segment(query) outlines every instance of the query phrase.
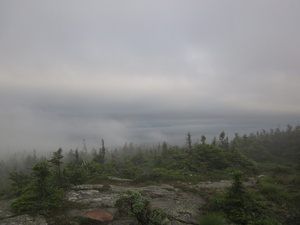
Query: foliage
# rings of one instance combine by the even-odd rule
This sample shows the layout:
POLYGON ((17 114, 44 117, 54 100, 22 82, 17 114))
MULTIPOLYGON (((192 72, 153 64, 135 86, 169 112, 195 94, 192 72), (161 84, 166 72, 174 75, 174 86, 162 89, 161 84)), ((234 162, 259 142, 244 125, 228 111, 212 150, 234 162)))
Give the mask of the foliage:
POLYGON ((99 148, 98 152, 96 151, 94 152, 94 156, 93 161, 99 163, 101 165, 103 165, 105 161, 105 157, 106 149, 104 144, 104 140, 102 138, 102 145, 100 149, 99 148))
POLYGON ((232 141, 237 147, 240 151, 248 157, 258 162, 264 162, 262 163, 270 162, 274 162, 278 163, 286 161, 292 162, 299 163, 300 157, 300 151, 299 153, 300 145, 300 126, 293 127, 288 124, 286 130, 275 129, 271 129, 269 132, 264 130, 260 132, 252 133, 248 135, 243 135, 243 137, 236 135, 232 141))
MULTIPOLYGON (((253 162, 243 155, 237 150, 229 151, 219 147, 204 143, 204 138, 202 137, 203 143, 190 146, 192 148, 187 150, 185 148, 181 149, 176 146, 169 146, 164 142, 162 151, 160 155, 155 155, 155 158, 151 158, 147 153, 143 153, 139 151, 135 154, 124 164, 119 164, 115 170, 122 171, 122 175, 127 178, 134 179, 138 181, 154 181, 158 182, 177 181, 192 181, 201 180, 205 177, 209 179, 215 179, 209 176, 216 174, 221 175, 221 177, 226 174, 224 169, 235 168, 242 168, 252 174, 256 170, 253 162)), ((189 134, 187 139, 190 139, 189 134)))
POLYGON ((62 188, 64 186, 62 180, 62 174, 61 169, 63 162, 62 160, 64 156, 62 154, 63 151, 62 148, 60 148, 55 152, 53 152, 53 155, 50 161, 49 162, 56 168, 55 173, 56 179, 54 179, 54 182, 57 182, 57 185, 62 188))
MULTIPOLYGON (((180 170, 170 170, 162 168, 155 168, 151 170, 147 176, 141 176, 136 180, 139 181, 147 181, 149 180, 159 182, 178 181, 191 181, 193 177, 190 177, 188 173, 184 171, 180 170)), ((196 180, 198 176, 195 176, 195 178, 196 180)))
POLYGON ((25 214, 23 213, 32 214, 36 214, 49 215, 52 211, 62 207, 65 203, 64 204, 63 198, 65 194, 63 190, 62 189, 54 188, 49 188, 49 190, 52 193, 42 197, 41 196, 40 198, 34 190, 34 189, 29 186, 27 191, 19 198, 15 201, 12 203, 12 207, 15 212, 19 214, 25 214))
MULTIPOLYGON (((191 132, 187 133, 186 143, 181 146, 172 145, 166 142, 155 146, 127 144, 112 151, 107 151, 102 140, 102 146, 93 152, 89 152, 84 141, 82 150, 71 150, 65 156, 61 148, 54 152, 49 161, 38 159, 35 153, 26 155, 16 156, 9 162, 0 161, 0 194, 19 197, 15 204, 16 211, 23 212, 39 208, 45 211, 60 206, 60 198, 63 194, 62 189, 66 189, 73 185, 102 183, 107 181, 109 176, 132 179, 137 182, 171 182, 175 181, 188 182, 211 181, 215 180, 228 179, 228 171, 243 170, 250 177, 259 173, 271 174, 260 180, 254 190, 247 190, 242 183, 244 176, 239 172, 233 174, 233 186, 224 194, 217 195, 209 204, 208 208, 212 211, 222 212, 231 222, 259 224, 263 221, 267 224, 270 213, 275 208, 284 208, 282 214, 300 211, 300 196, 299 191, 300 177, 299 173, 300 169, 300 126, 294 127, 288 126, 286 130, 277 129, 268 131, 263 131, 241 136, 237 134, 230 142, 224 131, 209 144, 205 136, 200 136, 200 140, 192 143, 191 132), (272 206, 269 210, 262 203, 272 206), (34 164, 32 171, 28 169, 34 164)), ((295 213, 292 218, 298 218, 299 214, 295 213)))
POLYGON ((26 189, 25 188, 29 185, 31 178, 29 175, 25 174, 21 171, 14 170, 9 173, 9 179, 11 182, 11 184, 9 186, 9 196, 13 197, 17 197, 24 193, 26 189))
POLYGON ((160 225, 165 218, 166 217, 166 213, 164 212, 150 207, 150 203, 147 199, 143 198, 139 192, 135 192, 128 195, 124 195, 119 198, 116 203, 116 205, 120 210, 121 213, 127 214, 131 216, 137 220, 140 224, 145 225, 160 225))
POLYGON ((48 160, 44 162, 37 162, 33 167, 33 180, 31 184, 26 187, 26 191, 15 201, 13 202, 12 207, 16 213, 41 214, 47 214, 63 205, 63 201, 64 191, 61 189, 52 185, 49 181, 50 181, 51 172, 49 168, 48 160))
POLYGON ((108 175, 104 173, 104 167, 98 163, 93 161, 86 164, 87 175, 85 184, 86 183, 93 184, 96 184, 102 181, 108 180, 107 179, 108 175))
POLYGON ((84 184, 88 179, 88 173, 84 167, 80 165, 71 163, 67 163, 63 170, 63 172, 64 176, 69 183, 73 185, 77 185, 84 184))
POLYGON ((233 183, 231 187, 230 187, 225 194, 217 196, 208 204, 207 209, 210 212, 220 212, 225 214, 228 220, 236 224, 273 224, 268 217, 268 211, 266 207, 262 204, 255 200, 252 193, 246 190, 242 182, 243 178, 243 173, 240 171, 236 171, 232 174, 233 178, 233 183))
POLYGON ((216 213, 208 213, 210 214, 203 215, 200 221, 200 224, 203 225, 227 225, 228 223, 227 224, 226 220, 223 215, 216 213))
POLYGON ((261 193, 268 199, 278 203, 283 203, 287 202, 291 200, 290 197, 286 191, 278 186, 278 185, 272 183, 266 179, 262 179, 258 181, 259 186, 258 186, 261 193))

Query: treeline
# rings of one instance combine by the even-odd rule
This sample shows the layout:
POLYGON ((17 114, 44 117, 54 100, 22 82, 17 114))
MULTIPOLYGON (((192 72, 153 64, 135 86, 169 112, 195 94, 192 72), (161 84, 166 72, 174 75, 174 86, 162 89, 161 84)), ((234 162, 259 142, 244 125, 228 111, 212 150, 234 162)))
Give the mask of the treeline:
POLYGON ((300 163, 300 126, 293 127, 289 124, 285 130, 280 130, 279 128, 268 131, 263 130, 259 132, 253 133, 247 135, 239 136, 237 133, 234 138, 231 142, 231 146, 238 149, 243 154, 248 157, 257 162, 268 163, 288 163, 300 163))
MULTIPOLYGON (((171 145, 166 142, 154 146, 126 144, 122 147, 111 150, 107 149, 103 139, 99 148, 93 148, 90 152, 87 148, 84 139, 82 149, 72 149, 66 152, 61 148, 53 152, 50 157, 37 157, 36 150, 19 158, 15 156, 6 161, 0 160, 0 198, 18 198, 11 204, 16 213, 35 213, 48 215, 63 207, 67 207, 64 198, 65 193, 72 185, 104 183, 108 182, 110 177, 115 177, 131 179, 137 182, 171 182, 175 181, 190 182, 197 182, 211 180, 230 179, 231 172, 238 171, 246 175, 254 175, 264 172, 267 167, 262 165, 274 164, 269 171, 271 175, 267 180, 260 183, 258 192, 263 194, 260 198, 269 198, 282 204, 291 204, 291 207, 300 208, 297 204, 299 197, 298 187, 299 181, 298 171, 300 171, 299 157, 300 147, 300 126, 294 127, 288 126, 286 130, 279 129, 259 132, 241 136, 237 134, 231 141, 223 131, 209 143, 203 134, 198 141, 193 142, 191 133, 187 133, 186 142, 183 146, 171 145), (289 176, 281 176, 284 171, 288 171, 289 176), (283 166, 278 170, 278 164, 283 166)), ((252 216, 252 210, 246 212, 245 222, 249 212, 252 216)), ((213 208, 212 210, 225 211, 221 208, 213 208)), ((229 205, 228 201, 223 201, 224 205, 229 205)), ((242 200, 242 207, 245 202, 252 202, 242 200)), ((233 207, 243 208, 235 205, 233 207)), ((234 214, 234 218, 239 217, 234 214)))
POLYGON ((165 142, 156 146, 152 146, 127 144, 120 148, 108 151, 105 146, 103 140, 100 149, 93 149, 89 152, 84 142, 82 150, 72 149, 65 154, 61 148, 54 152, 51 159, 41 158, 36 157, 36 153, 29 154, 22 160, 16 160, 16 165, 12 168, 8 169, 6 163, 2 162, 3 171, 2 178, 7 177, 12 186, 19 187, 13 183, 23 183, 17 180, 32 176, 31 169, 37 162, 46 162, 49 167, 59 180, 58 184, 61 186, 61 180, 64 180, 64 185, 76 185, 86 183, 97 183, 105 179, 110 176, 133 179, 137 181, 168 181, 179 180, 183 181, 202 180, 208 177, 217 179, 221 174, 225 175, 224 170, 233 168, 242 169, 250 173, 255 173, 255 167, 252 161, 246 157, 236 148, 230 144, 225 132, 221 132, 218 141, 214 140, 211 144, 206 143, 205 135, 201 137, 201 143, 192 143, 191 133, 187 133, 186 144, 182 147, 170 145, 165 142))
MULTIPOLYGON (((59 173, 65 184, 74 185, 86 183, 96 183, 110 176, 115 176, 132 179, 139 181, 156 180, 156 181, 187 180, 198 180, 219 178, 226 175, 225 171, 232 169, 240 169, 250 174, 257 173, 256 163, 300 163, 300 126, 293 127, 288 125, 286 130, 277 129, 268 131, 262 130, 262 131, 241 136, 238 134, 230 141, 223 130, 218 137, 213 139, 211 143, 207 143, 204 134, 197 142, 193 143, 191 133, 186 134, 186 142, 184 146, 171 145, 165 142, 154 146, 126 144, 122 147, 110 150, 105 147, 104 140, 102 140, 101 145, 98 149, 94 148, 90 152, 87 148, 84 139, 82 149, 72 149, 66 152, 60 149, 52 154, 61 157, 58 165, 59 173)), ((36 150, 31 153, 26 155, 21 158, 13 157, 8 161, 0 160, 0 177, 1 189, 13 182, 16 177, 31 176, 33 166, 38 162, 42 162, 47 161, 54 171, 53 159, 48 159, 44 156, 40 157, 36 157, 36 150)))

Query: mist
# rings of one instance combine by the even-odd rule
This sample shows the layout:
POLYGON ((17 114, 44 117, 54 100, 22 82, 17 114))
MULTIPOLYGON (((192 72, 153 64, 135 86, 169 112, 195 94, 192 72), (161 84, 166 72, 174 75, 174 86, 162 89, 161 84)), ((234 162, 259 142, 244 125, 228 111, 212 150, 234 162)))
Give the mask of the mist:
POLYGON ((133 0, 124 2, 99 1, 84 1, 43 2, 31 0, 25 2, 14 0, 0 3, 0 102, 1 106, 0 117, 1 128, 0 135, 0 152, 5 154, 17 151, 54 151, 60 147, 67 150, 81 146, 84 138, 89 148, 100 146, 102 138, 110 148, 132 142, 138 144, 157 144, 166 141, 172 144, 184 144, 187 132, 191 132, 194 142, 205 134, 210 140, 224 130, 229 137, 233 137, 234 133, 244 134, 259 131, 263 129, 285 128, 288 123, 294 126, 299 125, 300 117, 300 83, 299 70, 300 46, 299 1, 253 1, 249 2, 231 1, 160 1, 142 2, 133 0))

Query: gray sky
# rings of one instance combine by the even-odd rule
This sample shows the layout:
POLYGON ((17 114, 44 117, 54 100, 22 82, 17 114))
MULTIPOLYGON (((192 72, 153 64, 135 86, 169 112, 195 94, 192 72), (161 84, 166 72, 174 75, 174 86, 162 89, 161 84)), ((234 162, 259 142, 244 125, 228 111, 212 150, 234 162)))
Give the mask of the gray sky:
POLYGON ((242 134, 259 130, 300 124, 300 1, 263 0, 241 1, 159 0, 143 1, 139 0, 93 1, 66 0, 62 1, 18 0, 2 0, 0 4, 0 151, 4 152, 16 150, 56 150, 59 146, 67 150, 82 146, 82 138, 86 139, 88 148, 99 147, 103 137, 108 146, 122 145, 126 142, 141 143, 158 143, 165 140, 172 144, 184 144, 186 132, 190 131, 194 141, 202 135, 212 136, 217 135, 224 129, 229 135, 238 132, 242 134))

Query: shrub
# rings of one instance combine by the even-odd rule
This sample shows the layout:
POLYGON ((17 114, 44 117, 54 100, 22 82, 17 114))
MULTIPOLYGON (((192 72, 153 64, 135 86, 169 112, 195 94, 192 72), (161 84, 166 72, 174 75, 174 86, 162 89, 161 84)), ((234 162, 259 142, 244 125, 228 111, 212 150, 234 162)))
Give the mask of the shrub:
POLYGON ((228 189, 226 193, 216 196, 207 206, 207 211, 212 212, 220 212, 224 214, 229 221, 235 224, 269 224, 265 218, 267 214, 266 207, 256 201, 251 192, 247 191, 244 186, 242 182, 243 177, 241 171, 237 171, 233 173, 233 182, 232 186, 228 189))
POLYGON ((146 199, 143 198, 139 192, 135 192, 129 195, 124 195, 119 198, 116 203, 116 205, 119 209, 121 213, 130 215, 131 216, 137 220, 140 224, 145 225, 160 225, 165 218, 166 217, 166 213, 164 212, 150 207, 150 202, 146 199))
POLYGON ((43 162, 37 162, 33 167, 33 180, 31 184, 26 187, 26 191, 15 201, 12 203, 12 207, 15 212, 19 214, 25 213, 30 214, 40 214, 47 215, 54 210, 61 207, 63 204, 64 190, 53 185, 50 181, 50 177, 51 173, 49 169, 48 162, 47 161, 43 162))
POLYGON ((280 203, 290 200, 290 198, 287 192, 278 186, 279 185, 269 183, 264 181, 260 181, 259 183, 259 187, 261 192, 264 196, 270 200, 280 203))
POLYGON ((18 214, 22 214, 25 213, 33 215, 31 214, 40 214, 47 215, 53 211, 54 210, 60 208, 64 204, 65 204, 63 200, 64 195, 64 191, 62 189, 58 189, 54 188, 56 189, 51 189, 51 194, 47 196, 41 197, 38 196, 33 189, 29 189, 19 198, 11 204, 14 211, 18 214))
POLYGON ((70 163, 64 168, 63 173, 70 184, 77 185, 79 185, 85 183, 88 177, 88 173, 82 166, 74 165, 70 163))

